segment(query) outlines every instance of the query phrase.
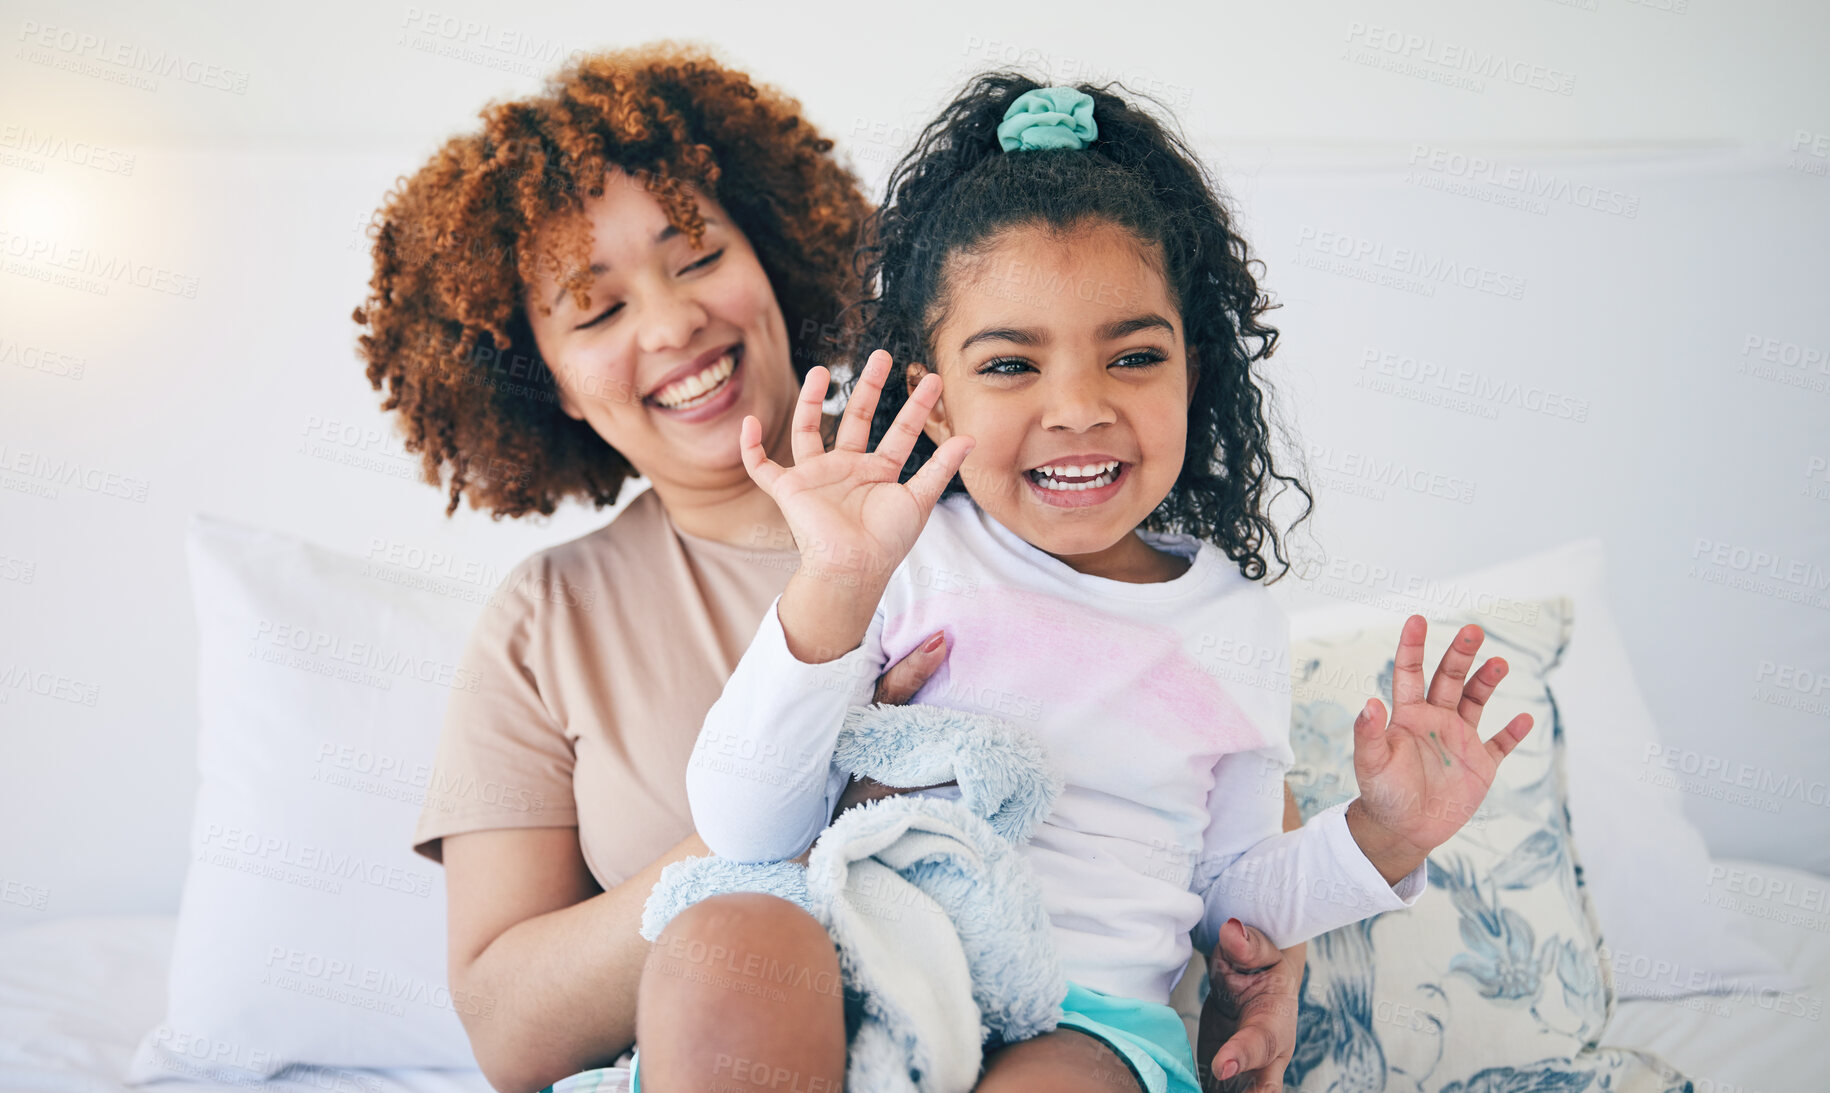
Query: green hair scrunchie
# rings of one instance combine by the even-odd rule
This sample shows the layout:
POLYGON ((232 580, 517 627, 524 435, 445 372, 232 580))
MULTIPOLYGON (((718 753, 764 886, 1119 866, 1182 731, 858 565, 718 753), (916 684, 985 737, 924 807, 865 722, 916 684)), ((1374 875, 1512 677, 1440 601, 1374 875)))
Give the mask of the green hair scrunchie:
POLYGON ((1087 94, 1067 85, 1029 90, 1012 101, 997 129, 998 140, 1004 151, 1085 148, 1097 137, 1097 127, 1093 117, 1094 100, 1087 94))

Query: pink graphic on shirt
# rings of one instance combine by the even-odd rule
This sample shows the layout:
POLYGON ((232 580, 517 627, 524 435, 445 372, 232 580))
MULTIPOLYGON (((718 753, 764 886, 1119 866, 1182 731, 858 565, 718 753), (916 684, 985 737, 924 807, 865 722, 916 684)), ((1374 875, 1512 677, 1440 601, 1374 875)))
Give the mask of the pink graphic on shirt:
POLYGON ((1091 606, 1011 587, 981 585, 970 595, 934 593, 887 621, 881 636, 888 663, 894 663, 939 628, 947 631, 948 658, 912 701, 990 713, 1036 733, 1068 769, 1070 781, 1096 778, 1101 764, 1124 764, 1138 749, 1126 747, 1125 734, 1149 733, 1161 748, 1186 757, 1189 773, 1210 771, 1219 755, 1263 747, 1266 741, 1222 685, 1185 652, 1180 635, 1172 628, 1108 614, 1091 606), (1110 723, 1112 732, 1099 740, 1063 740, 1051 712, 1074 711, 1068 721, 1083 728, 1089 721, 1110 723))

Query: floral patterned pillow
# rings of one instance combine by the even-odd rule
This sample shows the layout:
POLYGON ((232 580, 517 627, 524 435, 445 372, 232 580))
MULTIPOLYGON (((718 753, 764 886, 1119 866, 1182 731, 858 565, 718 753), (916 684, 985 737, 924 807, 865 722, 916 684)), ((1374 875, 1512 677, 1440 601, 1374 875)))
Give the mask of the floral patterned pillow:
MULTIPOLYGON (((1612 976, 1600 953, 1600 930, 1571 840, 1563 771, 1563 737, 1547 675, 1561 656, 1572 626, 1570 598, 1517 602, 1504 620, 1490 613, 1431 617, 1424 656, 1427 681, 1459 626, 1476 621, 1487 634, 1476 660, 1502 655, 1511 670, 1489 702, 1479 733, 1489 737, 1522 709, 1533 715, 1534 728, 1502 764, 1483 805, 1459 833, 1428 856, 1429 889, 1407 910, 1385 913, 1312 939, 1300 992, 1297 1048, 1284 1078, 1289 1089, 1303 1093, 1511 1093, 1515 1091, 1689 1093, 1691 1082, 1656 1055, 1599 1044, 1615 1002, 1612 976)), ((1391 703, 1392 661, 1403 617, 1386 625, 1292 644, 1292 743, 1297 762, 1287 778, 1304 818, 1358 793, 1352 762, 1352 718, 1371 692, 1391 703)))

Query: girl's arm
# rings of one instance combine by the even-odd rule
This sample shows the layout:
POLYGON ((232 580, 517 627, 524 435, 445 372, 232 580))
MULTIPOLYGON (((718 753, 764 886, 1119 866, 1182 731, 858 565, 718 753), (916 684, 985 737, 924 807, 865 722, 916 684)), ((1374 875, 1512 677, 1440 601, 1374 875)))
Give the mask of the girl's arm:
MULTIPOLYGON (((1464 625, 1445 651, 1435 675, 1425 685, 1423 657, 1427 620, 1414 614, 1403 624, 1393 662, 1393 711, 1388 725, 1384 705, 1374 697, 1354 722, 1353 770, 1359 793, 1315 814, 1299 830, 1278 834, 1276 797, 1266 787, 1282 784, 1295 758, 1289 742, 1290 692, 1242 691, 1263 744, 1258 750, 1225 755, 1217 765, 1208 811, 1212 817, 1195 880, 1206 905, 1206 939, 1230 915, 1254 924, 1283 948, 1383 911, 1410 907, 1427 887, 1427 855, 1461 828, 1481 805, 1499 764, 1531 729, 1531 716, 1520 713, 1484 743, 1478 734, 1479 719, 1508 665, 1497 656, 1473 669, 1484 634, 1479 625, 1464 625)), ((1283 635, 1266 634, 1267 648, 1287 643, 1288 623, 1282 620, 1283 635)))
MULTIPOLYGON (((1193 886, 1203 897, 1205 912, 1196 934, 1197 943, 1211 949, 1220 926, 1232 916, 1263 931, 1279 948, 1289 948, 1325 932, 1381 912, 1412 906, 1427 885, 1423 863, 1388 879, 1357 841, 1346 817, 1347 801, 1323 810, 1292 831, 1285 828, 1286 778, 1296 759, 1290 740, 1292 697, 1289 687, 1239 684, 1232 692, 1238 705, 1231 715, 1254 729, 1259 748, 1224 754, 1216 764, 1207 804, 1210 817, 1193 886)), ((1267 649, 1288 648, 1288 618, 1260 594, 1266 609, 1254 624, 1254 641, 1267 649)))
POLYGON ((739 450, 751 478, 777 503, 801 551, 800 567, 766 613, 756 636, 707 718, 687 771, 687 788, 695 825, 715 853, 739 861, 783 861, 806 849, 826 825, 845 782, 830 773, 831 756, 847 707, 864 703, 883 663, 879 606, 891 574, 907 555, 973 442, 963 435, 948 439, 905 484, 900 472, 940 391, 940 377, 929 372, 918 384, 874 452, 867 451, 872 417, 891 364, 888 352, 873 352, 847 405, 829 452, 818 426, 829 373, 819 365, 808 371, 790 426, 795 466, 787 469, 766 457, 757 418, 743 418, 739 450))
MULTIPOLYGON (((1427 854, 1454 835, 1476 812, 1491 785, 1498 766, 1532 728, 1530 714, 1519 714, 1485 742, 1477 735, 1480 716, 1508 667, 1501 657, 1472 669, 1484 633, 1472 623, 1460 628, 1426 687, 1422 652, 1428 624, 1422 615, 1411 615, 1401 629, 1393 670, 1393 712, 1388 725, 1383 703, 1372 698, 1355 721, 1353 762, 1358 794, 1312 816, 1303 828, 1241 847, 1246 837, 1216 823, 1209 861, 1219 871, 1206 895, 1210 929, 1229 914, 1257 924, 1284 947, 1380 912, 1412 906, 1427 885, 1427 854)), ((1262 766, 1256 771, 1238 754, 1221 759, 1215 788, 1229 781, 1259 831, 1275 831, 1264 814, 1263 792, 1254 797, 1249 788, 1274 769, 1280 781, 1292 762, 1286 720, 1284 734, 1255 755, 1262 766)))
POLYGON ((870 702, 872 683, 882 671, 885 656, 880 643, 882 615, 873 615, 863 639, 841 656, 821 663, 803 663, 790 649, 778 614, 780 598, 768 608, 757 634, 706 717, 685 776, 694 825, 712 853, 736 861, 759 862, 790 860, 807 849, 827 825, 846 780, 832 772, 831 760, 847 708, 870 702))
POLYGON ((1224 920, 1233 916, 1262 930, 1279 948, 1290 948, 1320 934, 1385 911, 1412 907, 1427 885, 1425 864, 1421 863, 1394 884, 1386 879, 1356 842, 1345 818, 1346 800, 1317 813, 1295 831, 1283 831, 1284 777, 1294 761, 1286 739, 1260 749, 1223 756, 1215 767, 1215 783, 1210 795, 1210 826, 1203 846, 1202 873, 1211 878, 1202 893, 1206 909, 1198 935, 1210 944, 1224 920))

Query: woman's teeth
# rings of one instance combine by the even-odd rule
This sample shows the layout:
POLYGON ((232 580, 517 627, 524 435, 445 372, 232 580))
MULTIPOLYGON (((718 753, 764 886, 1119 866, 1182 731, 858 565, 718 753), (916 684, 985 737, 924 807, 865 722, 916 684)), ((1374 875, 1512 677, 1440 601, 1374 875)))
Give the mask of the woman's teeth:
POLYGON ((1109 461, 1104 463, 1084 466, 1068 465, 1045 465, 1028 472, 1034 481, 1046 489, 1065 491, 1075 491, 1098 488, 1108 485, 1117 477, 1120 461, 1109 461))
POLYGON ((663 407, 671 409, 690 409, 709 401, 730 377, 735 368, 736 350, 728 352, 716 362, 700 372, 668 385, 653 396, 656 403, 663 407))

